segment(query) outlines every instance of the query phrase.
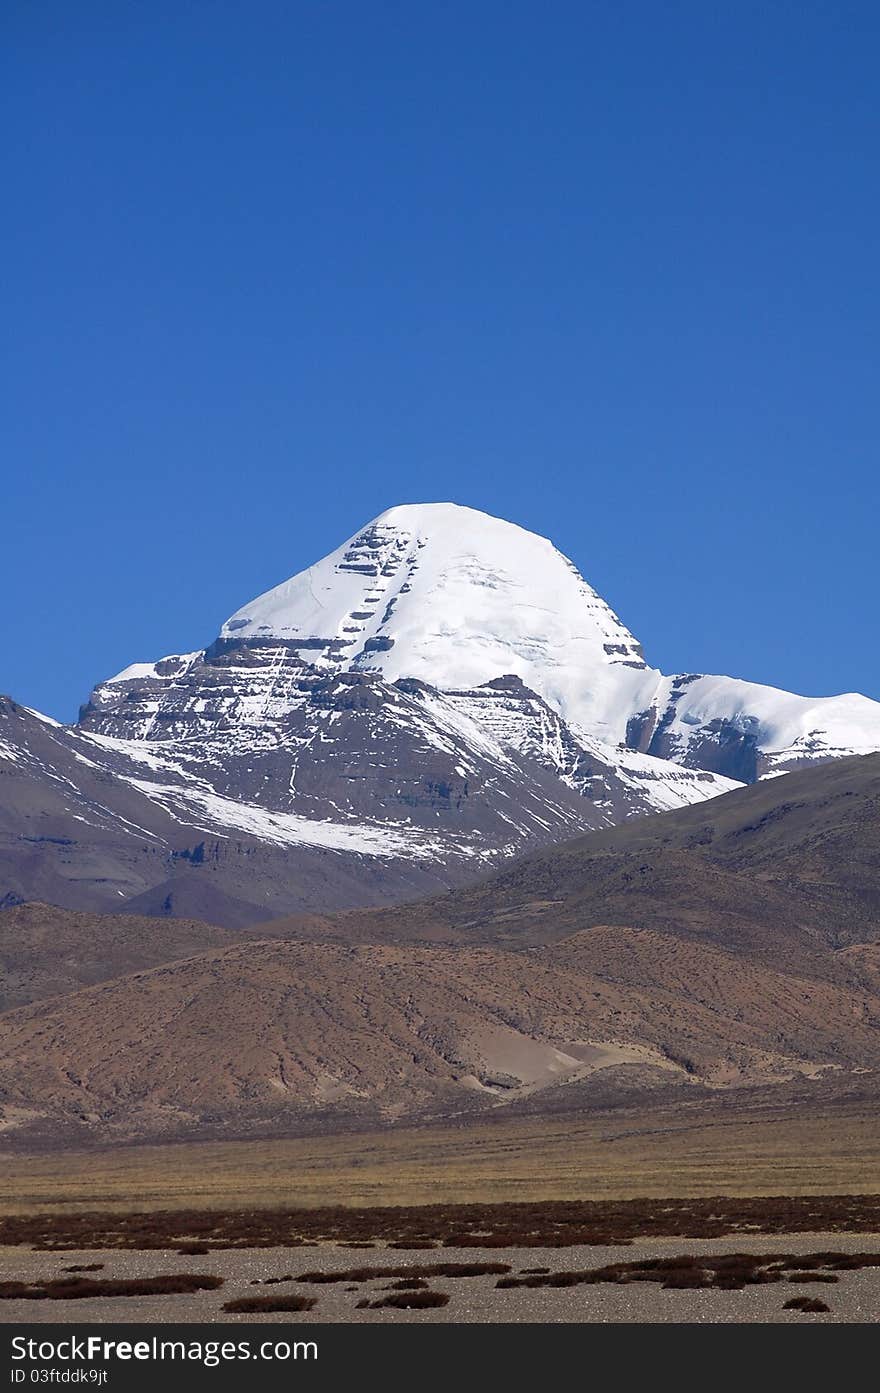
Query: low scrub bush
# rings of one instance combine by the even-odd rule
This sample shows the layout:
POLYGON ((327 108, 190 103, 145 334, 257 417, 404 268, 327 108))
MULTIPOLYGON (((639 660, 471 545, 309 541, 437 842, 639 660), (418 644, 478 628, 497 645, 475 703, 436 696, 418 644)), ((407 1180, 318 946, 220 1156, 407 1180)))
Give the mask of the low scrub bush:
POLYGON ((830 1311, 829 1306, 824 1302, 820 1300, 806 1297, 796 1297, 784 1303, 783 1309, 788 1310, 795 1310, 806 1313, 826 1313, 830 1311))
POLYGON ((0 1299, 15 1298, 65 1300, 106 1297, 125 1297, 159 1295, 188 1294, 203 1290, 212 1290, 222 1286, 224 1278, 209 1274, 170 1274, 153 1277, 123 1280, 77 1277, 30 1283, 18 1282, 0 1283, 0 1299))
POLYGON ((223 1310, 230 1313, 301 1312, 312 1309, 317 1303, 316 1298, 296 1294, 280 1295, 273 1295, 248 1297, 235 1299, 224 1304, 223 1310))
POLYGON ((406 1292, 393 1292, 369 1304, 371 1309, 393 1308, 400 1309, 416 1309, 437 1308, 445 1306, 449 1303, 450 1298, 448 1294, 429 1290, 419 1290, 406 1292))
POLYGON ((683 1255, 662 1259, 650 1259, 629 1263, 618 1263, 575 1271, 550 1272, 546 1270, 522 1269, 520 1276, 504 1276, 496 1284, 497 1288, 508 1289, 520 1287, 547 1288, 604 1283, 657 1282, 667 1289, 697 1289, 740 1290, 748 1286, 776 1283, 780 1281, 830 1283, 839 1281, 835 1272, 863 1266, 880 1266, 880 1254, 845 1255, 830 1253, 809 1255, 805 1258, 787 1255, 733 1253, 717 1255, 683 1255), (818 1271, 819 1266, 830 1267, 832 1271, 818 1271))
POLYGON ((787 1197, 566 1201, 353 1208, 339 1205, 316 1208, 136 1211, 122 1214, 93 1211, 0 1216, 0 1245, 26 1245, 43 1251, 76 1252, 86 1248, 177 1249, 184 1243, 200 1244, 213 1250, 229 1247, 301 1247, 321 1242, 349 1243, 434 1242, 453 1247, 555 1247, 602 1243, 622 1244, 636 1238, 668 1237, 714 1239, 729 1234, 788 1234, 814 1232, 880 1233, 880 1195, 787 1197))

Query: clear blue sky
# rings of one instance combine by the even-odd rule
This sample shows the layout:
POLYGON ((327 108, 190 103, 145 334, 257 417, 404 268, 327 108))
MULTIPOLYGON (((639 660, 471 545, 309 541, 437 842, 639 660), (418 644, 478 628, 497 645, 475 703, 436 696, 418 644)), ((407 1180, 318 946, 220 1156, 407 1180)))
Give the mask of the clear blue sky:
POLYGON ((2 224, 4 299, 1 690, 56 716, 71 719, 93 683, 130 662, 205 645, 233 609, 331 549, 369 518, 395 502, 452 499, 505 516, 552 537, 644 642, 649 660, 668 670, 723 671, 815 694, 855 688, 880 698, 877 611, 878 324, 880 7, 875 3, 704 3, 328 0, 7 2, 3 9, 4 215, 2 224))

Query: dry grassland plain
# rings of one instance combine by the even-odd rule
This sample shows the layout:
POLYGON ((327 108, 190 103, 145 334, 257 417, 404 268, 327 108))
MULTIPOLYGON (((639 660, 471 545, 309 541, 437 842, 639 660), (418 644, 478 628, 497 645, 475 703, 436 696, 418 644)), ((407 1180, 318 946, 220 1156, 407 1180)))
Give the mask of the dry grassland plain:
POLYGON ((807 1112, 767 1103, 738 1109, 677 1106, 583 1117, 496 1119, 455 1127, 431 1127, 284 1140, 188 1143, 25 1155, 10 1151, 0 1155, 0 1214, 95 1209, 378 1205, 654 1197, 872 1194, 880 1190, 880 1117, 861 1101, 807 1112))

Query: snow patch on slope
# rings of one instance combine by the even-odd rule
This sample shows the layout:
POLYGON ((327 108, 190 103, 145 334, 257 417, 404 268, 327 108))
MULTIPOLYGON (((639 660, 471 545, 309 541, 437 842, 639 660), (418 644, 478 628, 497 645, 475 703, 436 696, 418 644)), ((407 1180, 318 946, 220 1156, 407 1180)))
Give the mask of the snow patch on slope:
MULTIPOLYGON (((283 846, 312 846, 373 857, 431 859, 449 851, 449 845, 416 829, 412 831, 378 825, 348 824, 304 817, 293 813, 276 812, 223 797, 207 789, 190 786, 165 785, 130 777, 126 780, 152 801, 172 812, 174 816, 204 832, 236 830, 270 843, 283 846)), ((462 845, 457 848, 460 854, 473 855, 476 849, 462 845)))

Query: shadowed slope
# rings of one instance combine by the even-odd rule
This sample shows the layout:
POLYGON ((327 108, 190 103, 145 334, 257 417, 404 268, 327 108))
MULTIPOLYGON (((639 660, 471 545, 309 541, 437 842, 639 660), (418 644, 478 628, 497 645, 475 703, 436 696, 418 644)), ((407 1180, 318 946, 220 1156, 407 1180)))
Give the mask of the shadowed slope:
POLYGON ((880 755, 868 755, 805 770, 729 793, 702 805, 636 821, 521 858, 498 873, 450 894, 398 909, 289 920, 289 931, 364 941, 423 939, 521 944, 547 942, 600 922, 655 929, 694 940, 713 943, 784 968, 821 976, 838 971, 825 948, 880 939, 880 755))

